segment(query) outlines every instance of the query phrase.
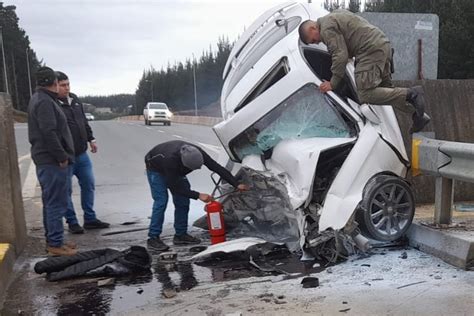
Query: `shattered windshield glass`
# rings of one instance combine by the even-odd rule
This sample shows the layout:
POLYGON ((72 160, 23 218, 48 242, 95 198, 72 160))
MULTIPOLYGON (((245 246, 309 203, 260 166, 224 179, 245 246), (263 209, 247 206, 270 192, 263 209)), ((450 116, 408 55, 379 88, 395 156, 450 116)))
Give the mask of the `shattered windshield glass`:
POLYGON ((247 129, 240 135, 230 142, 230 147, 239 159, 249 155, 255 154, 260 155, 276 146, 281 140, 290 139, 321 137, 326 138, 344 138, 351 137, 351 131, 344 120, 333 106, 325 100, 324 95, 318 91, 316 86, 311 84, 304 87, 290 97, 247 129))

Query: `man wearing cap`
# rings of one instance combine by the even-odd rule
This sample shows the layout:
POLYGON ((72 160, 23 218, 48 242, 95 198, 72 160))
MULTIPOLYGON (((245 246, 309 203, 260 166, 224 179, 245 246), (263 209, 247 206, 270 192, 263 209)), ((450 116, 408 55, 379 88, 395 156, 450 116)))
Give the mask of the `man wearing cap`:
POLYGON ((52 255, 76 255, 75 244, 64 242, 63 217, 67 209, 68 204, 69 184, 70 186, 69 175, 71 166, 74 161, 74 146, 72 137, 68 126, 66 117, 56 102, 58 87, 55 71, 48 67, 41 67, 36 74, 36 81, 38 88, 31 98, 28 108, 28 133, 31 146, 31 157, 36 166, 37 177, 42 189, 43 215, 43 222, 47 244, 47 252, 52 255))
POLYGON ((171 191, 175 208, 175 220, 174 222, 175 234, 173 241, 175 245, 197 244, 201 241, 187 233, 188 217, 190 198, 198 199, 206 203, 211 201, 212 197, 209 194, 192 191, 186 175, 204 165, 209 169, 217 173, 226 181, 241 191, 248 190, 248 186, 244 184, 239 184, 237 180, 230 172, 215 161, 203 150, 197 146, 183 141, 176 140, 159 144, 152 149, 146 154, 145 159, 148 180, 154 202, 149 231, 148 246, 159 251, 165 251, 170 248, 159 238, 162 231, 164 216, 168 200, 168 189, 171 191))
POLYGON ((408 88, 394 87, 391 80, 391 46, 389 40, 382 31, 361 17, 346 10, 340 9, 320 18, 316 21, 306 20, 299 26, 299 35, 302 42, 306 44, 317 44, 324 42, 332 58, 331 70, 332 74, 330 81, 324 81, 320 86, 320 91, 324 93, 339 88, 345 77, 346 66, 349 58, 355 58, 355 81, 360 102, 376 105, 391 105, 404 113, 412 113, 413 124, 409 133, 419 132, 429 123, 430 118, 425 112, 423 89, 419 86, 408 88))
MULTIPOLYGON (((64 72, 56 71, 58 83, 58 100, 60 106, 67 118, 68 125, 72 135, 74 143, 75 155, 75 162, 72 168, 71 181, 74 174, 77 178, 80 186, 81 194, 81 205, 84 212, 84 229, 95 229, 109 228, 109 224, 98 219, 94 207, 95 181, 91 161, 87 153, 88 143, 92 153, 96 153, 98 148, 92 130, 85 117, 83 106, 76 95, 70 92, 70 84, 68 76, 64 72)), ((71 196, 72 190, 70 192, 68 209, 65 215, 70 232, 74 234, 81 234, 85 231, 80 225, 75 212, 71 196)))

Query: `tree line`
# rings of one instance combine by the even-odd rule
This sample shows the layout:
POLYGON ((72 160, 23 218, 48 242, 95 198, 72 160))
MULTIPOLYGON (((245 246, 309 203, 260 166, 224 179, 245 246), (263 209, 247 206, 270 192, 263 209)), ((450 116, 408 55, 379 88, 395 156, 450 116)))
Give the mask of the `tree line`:
POLYGON ((139 82, 136 92, 136 113, 141 113, 147 102, 154 101, 164 102, 171 106, 174 112, 184 111, 194 109, 195 101, 198 108, 200 109, 214 102, 219 99, 223 81, 222 76, 223 70, 231 50, 232 45, 227 38, 221 37, 217 43, 217 50, 214 51, 211 47, 200 56, 198 60, 188 59, 184 62, 178 62, 173 65, 168 65, 166 69, 156 70, 152 68, 144 71, 142 77, 139 82))
MULTIPOLYGON (((217 49, 210 48, 195 59, 190 57, 183 62, 177 62, 159 70, 152 68, 144 70, 134 94, 121 94, 106 96, 82 96, 84 103, 90 103, 97 107, 111 107, 115 113, 124 113, 128 105, 133 105, 132 113, 141 113, 145 104, 153 100, 167 103, 176 112, 194 110, 195 100, 200 110, 211 104, 217 107, 223 83, 222 72, 233 45, 227 38, 221 37, 217 43, 217 49)), ((366 3, 365 11, 378 12, 431 13, 439 15, 440 27, 438 77, 442 79, 461 79, 474 78, 474 46, 473 42, 474 26, 474 0, 374 0, 366 3)), ((37 58, 35 51, 31 48, 29 39, 24 30, 19 27, 19 20, 15 12, 16 7, 11 5, 5 6, 0 1, 0 37, 3 33, 3 54, 0 50, 0 91, 8 90, 12 97, 14 107, 25 112, 30 96, 30 88, 34 90, 35 72, 44 63, 37 58), (30 69, 31 80, 27 74, 30 69), (6 65, 4 69, 3 55, 6 65)), ((345 0, 325 0, 325 7, 329 10, 344 8, 345 0)), ((346 8, 356 13, 361 10, 361 0, 351 0, 346 8)))
POLYGON ((14 108, 21 111, 26 111, 30 96, 30 91, 34 92, 35 74, 37 70, 41 65, 41 61, 37 59, 35 51, 30 46, 30 41, 24 30, 19 27, 19 19, 16 14, 16 7, 12 5, 4 6, 3 2, 0 2, 0 45, 3 49, 0 52, 0 91, 6 92, 8 91, 12 98, 14 108))

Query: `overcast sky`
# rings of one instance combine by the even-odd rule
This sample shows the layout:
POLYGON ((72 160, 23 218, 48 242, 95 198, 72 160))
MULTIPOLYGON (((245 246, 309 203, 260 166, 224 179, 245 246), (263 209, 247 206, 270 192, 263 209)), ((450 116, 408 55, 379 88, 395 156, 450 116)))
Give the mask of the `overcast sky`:
POLYGON ((38 57, 55 70, 60 70, 68 74, 72 85, 72 91, 80 95, 104 95, 118 93, 134 93, 143 70, 152 66, 156 69, 191 57, 193 52, 197 57, 211 45, 215 50, 218 37, 225 34, 232 41, 264 11, 282 2, 278 0, 206 0, 202 1, 184 0, 3 0, 5 5, 16 5, 21 27, 25 30, 38 57))

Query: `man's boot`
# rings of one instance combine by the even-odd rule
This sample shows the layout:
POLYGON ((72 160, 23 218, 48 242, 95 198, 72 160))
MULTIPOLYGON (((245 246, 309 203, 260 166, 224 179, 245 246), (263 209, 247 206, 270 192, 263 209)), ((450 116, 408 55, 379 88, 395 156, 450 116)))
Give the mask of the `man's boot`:
POLYGON ((406 100, 407 101, 414 106, 415 110, 416 113, 419 118, 423 117, 423 115, 425 112, 425 107, 424 92, 422 87, 420 86, 414 86, 416 87, 409 88, 407 93, 406 100))
POLYGON ((55 256, 71 256, 77 254, 77 250, 76 249, 72 249, 64 245, 60 247, 56 247, 48 246, 46 249, 48 253, 48 255, 55 256))
POLYGON ((407 94, 406 101, 413 105, 415 109, 413 116, 413 122, 412 126, 409 131, 410 135, 411 134, 421 131, 429 123, 431 119, 425 112, 425 107, 424 92, 422 86, 414 86, 416 87, 409 88, 407 94))

